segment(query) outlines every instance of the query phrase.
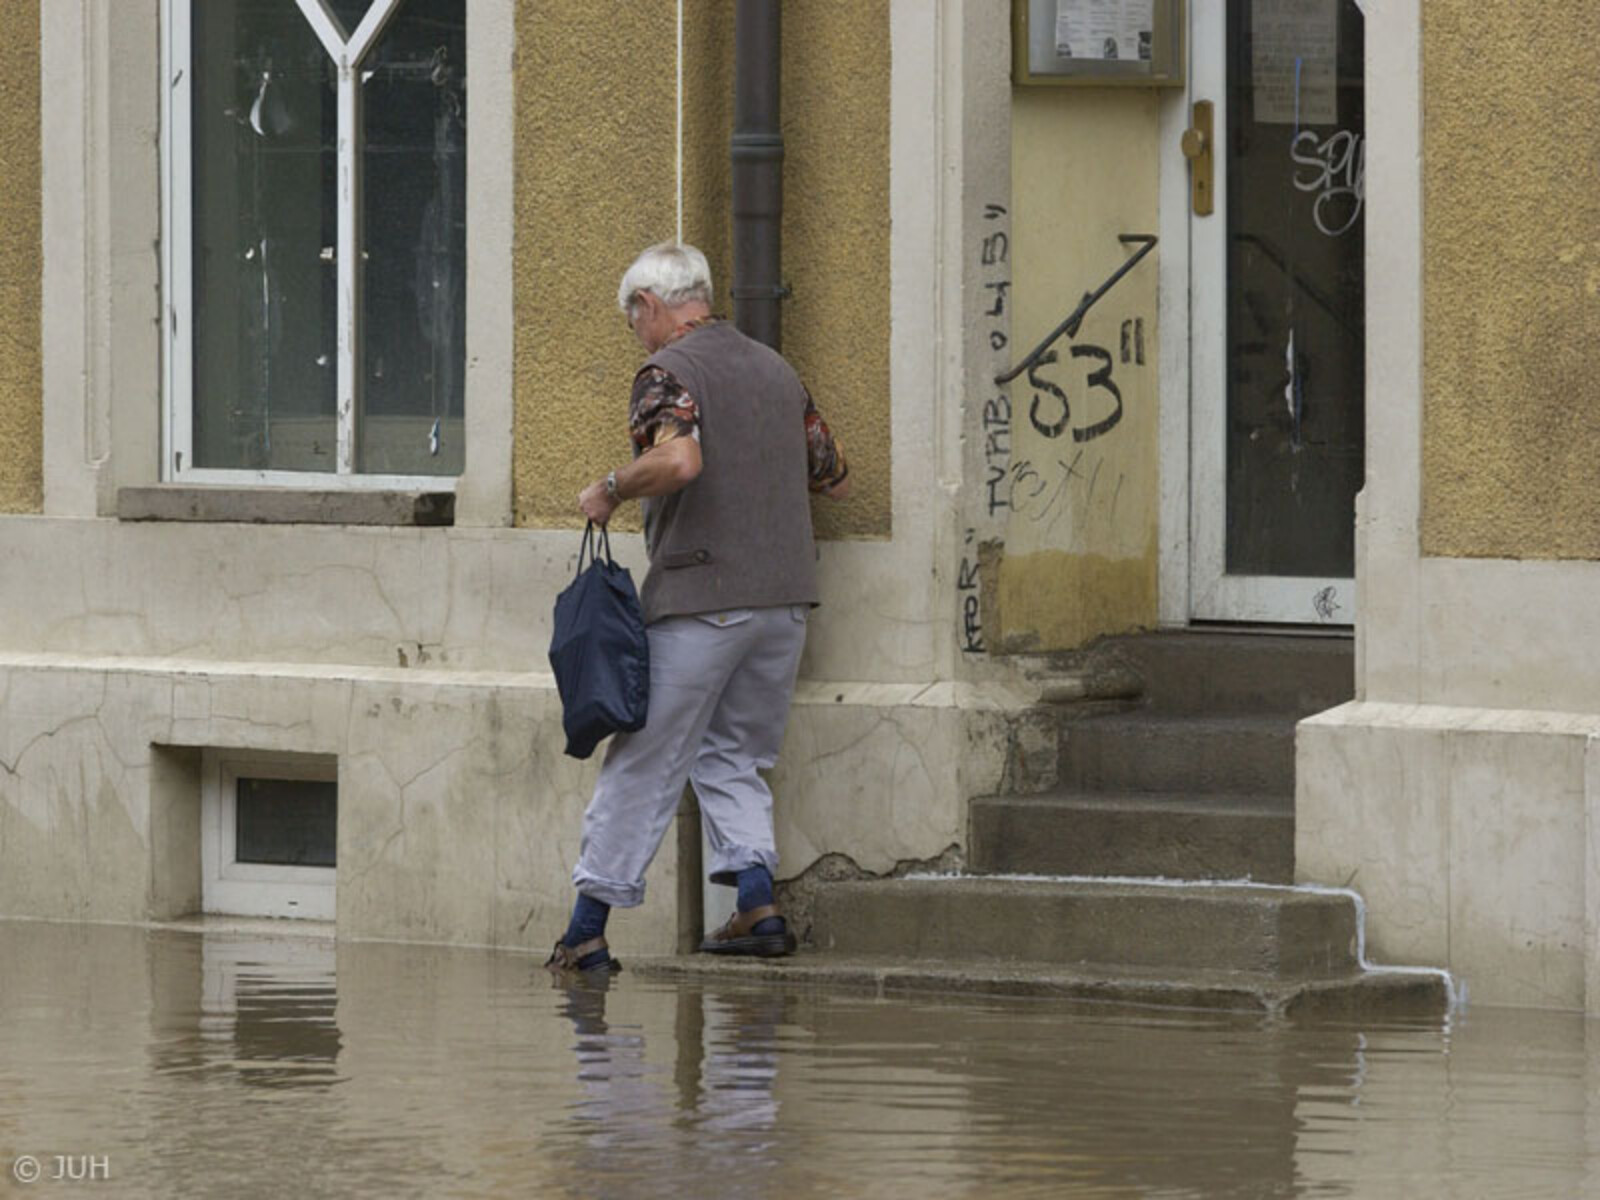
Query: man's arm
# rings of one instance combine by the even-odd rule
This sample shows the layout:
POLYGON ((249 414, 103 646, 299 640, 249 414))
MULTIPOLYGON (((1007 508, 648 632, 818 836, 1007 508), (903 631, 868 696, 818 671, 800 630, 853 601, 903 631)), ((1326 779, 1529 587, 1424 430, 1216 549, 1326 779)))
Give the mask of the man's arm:
POLYGON ((702 458, 698 441, 690 437, 678 436, 661 442, 647 450, 627 465, 615 470, 616 486, 615 498, 608 493, 605 478, 591 483, 578 496, 579 507, 588 518, 602 525, 606 524, 620 502, 626 500, 667 495, 680 490, 697 478, 702 469, 702 458))

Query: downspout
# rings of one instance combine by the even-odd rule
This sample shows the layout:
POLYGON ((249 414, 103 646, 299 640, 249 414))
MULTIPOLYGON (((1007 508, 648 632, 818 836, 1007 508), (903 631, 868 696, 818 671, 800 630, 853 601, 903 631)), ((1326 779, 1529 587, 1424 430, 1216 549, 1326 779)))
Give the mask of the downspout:
POLYGON ((734 126, 732 138, 733 298, 735 323, 742 332, 776 349, 781 349, 781 299, 789 293, 781 282, 782 163, 784 150, 780 126, 781 0, 737 0, 734 126))

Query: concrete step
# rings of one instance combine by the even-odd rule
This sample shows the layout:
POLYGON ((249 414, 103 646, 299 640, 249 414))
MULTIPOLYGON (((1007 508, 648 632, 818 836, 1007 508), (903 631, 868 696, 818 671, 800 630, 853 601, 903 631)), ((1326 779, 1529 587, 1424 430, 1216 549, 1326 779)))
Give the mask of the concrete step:
POLYGON ((1294 786, 1294 726, 1288 718, 1261 716, 1185 717, 1141 713, 1091 718, 1067 723, 1062 729, 1059 770, 1060 784, 1078 791, 1113 792, 1167 792, 1293 795, 1294 786))
POLYGON ((1350 700, 1354 694, 1354 640, 1341 636, 1301 636, 1183 631, 1108 639, 1097 646, 1097 652, 1130 665, 1143 680, 1147 707, 1153 713, 1222 715, 1267 712, 1300 718, 1350 700))
POLYGON ((910 960, 853 956, 803 949, 797 956, 773 959, 742 959, 708 955, 631 959, 626 969, 638 975, 696 982, 713 981, 839 989, 887 996, 945 994, 1036 998, 1101 1005, 1156 1006, 1248 1012, 1294 1020, 1360 1019, 1441 1019, 1454 1003, 1449 979, 1438 971, 1358 970, 1325 979, 1285 979, 1247 972, 1185 971, 1124 968, 1112 971, 1067 967, 1055 963, 910 960))
POLYGON ((1207 796, 1161 793, 1097 794, 1058 792, 1040 795, 982 797, 971 801, 968 867, 975 874, 1015 874, 1159 877, 1175 879, 1241 879, 1284 884, 1294 881, 1294 814, 1292 797, 1267 795, 1207 796))
POLYGON ((1263 886, 1038 880, 964 876, 840 882, 821 887, 814 900, 812 938, 820 949, 847 956, 935 960, 1050 962, 1064 967, 1149 968, 1165 971, 1237 971, 1279 978, 1324 979, 1357 971, 1358 912, 1353 897, 1263 886))

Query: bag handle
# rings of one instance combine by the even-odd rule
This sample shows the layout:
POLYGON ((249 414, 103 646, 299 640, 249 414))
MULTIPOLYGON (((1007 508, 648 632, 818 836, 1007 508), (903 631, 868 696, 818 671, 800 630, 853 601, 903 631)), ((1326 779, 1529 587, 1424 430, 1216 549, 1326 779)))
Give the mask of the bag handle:
POLYGON ((585 557, 587 556, 591 565, 598 561, 600 552, 603 546, 606 563, 610 566, 615 566, 609 542, 609 531, 606 525, 599 526, 599 534, 595 534, 596 524, 590 519, 586 525, 575 574, 575 578, 582 575, 585 568, 585 557))

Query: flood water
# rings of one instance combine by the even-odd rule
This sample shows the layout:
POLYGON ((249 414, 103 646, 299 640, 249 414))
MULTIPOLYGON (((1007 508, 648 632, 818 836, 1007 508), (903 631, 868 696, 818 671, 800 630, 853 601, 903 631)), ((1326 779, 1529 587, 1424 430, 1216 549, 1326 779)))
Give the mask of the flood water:
POLYGON ((0 1195, 132 1197, 229 1196, 495 1197, 1150 1196, 1574 1197, 1600 1194, 1591 1163, 1600 1139, 1600 1071, 1581 1017, 1475 1009, 1441 1023, 1300 1026, 1232 1015, 1069 1006, 1035 999, 898 999, 777 985, 666 982, 627 972, 603 986, 556 988, 534 958, 512 954, 278 937, 0 922, 0 1195))

